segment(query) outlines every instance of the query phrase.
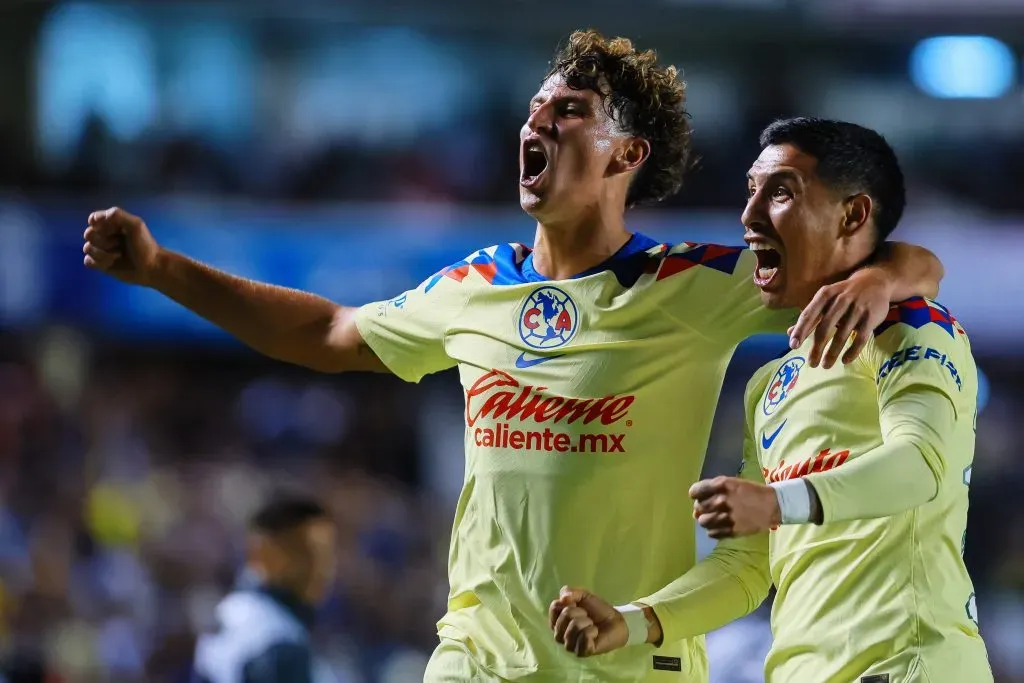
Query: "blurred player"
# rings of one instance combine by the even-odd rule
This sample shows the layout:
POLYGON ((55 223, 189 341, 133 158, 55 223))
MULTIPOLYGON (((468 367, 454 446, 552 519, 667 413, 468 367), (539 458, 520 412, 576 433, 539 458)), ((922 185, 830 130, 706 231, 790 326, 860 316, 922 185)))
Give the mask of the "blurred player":
MULTIPOLYGON (((859 358, 832 371, 810 366, 808 343, 761 368, 748 384, 745 401, 747 421, 742 478, 721 477, 692 486, 697 519, 716 539, 755 535, 723 542, 693 570, 652 599, 642 600, 656 615, 645 638, 657 642, 706 632, 748 612, 764 599, 772 582, 778 587, 772 617, 774 642, 764 668, 768 683, 804 681, 819 683, 982 683, 993 680, 976 621, 973 587, 962 559, 975 435, 977 376, 967 336, 948 310, 930 300, 914 298, 894 306, 859 358)), ((820 287, 842 277, 867 259, 898 224, 905 202, 903 179, 895 154, 878 133, 852 124, 814 119, 792 119, 771 124, 760 137, 763 151, 748 174, 749 200, 743 216, 747 241, 757 252, 762 299, 771 308, 805 307, 820 287)), ((585 654, 607 651, 628 642, 628 623, 612 606, 581 591, 567 590, 551 609, 557 636, 585 654)))
MULTIPOLYGON (((662 199, 678 191, 691 154, 683 86, 674 67, 659 67, 652 52, 637 52, 628 41, 584 32, 572 35, 532 100, 520 138, 520 202, 537 223, 534 247, 509 243, 477 251, 392 300, 349 309, 312 295, 235 278, 158 247, 140 219, 117 209, 94 213, 85 236, 86 265, 162 292, 269 356, 324 371, 377 370, 414 382, 429 374, 457 366, 465 396, 467 474, 455 514, 450 552, 448 610, 437 625, 441 641, 427 669, 427 681, 705 680, 707 667, 702 638, 665 644, 663 661, 653 661, 649 652, 624 651, 597 663, 578 660, 555 643, 547 626, 547 603, 564 583, 589 583, 617 601, 645 595, 686 571, 695 561, 695 537, 689 501, 679 493, 699 478, 717 397, 732 350, 743 339, 758 332, 784 332, 796 316, 764 308, 750 276, 755 255, 745 250, 714 245, 665 245, 626 229, 625 208, 662 199)), ((884 320, 889 301, 935 292, 942 265, 923 249, 893 248, 888 259, 822 291, 819 308, 797 324, 793 337, 802 342, 815 327, 867 330, 884 320)), ((816 353, 824 353, 826 332, 819 332, 816 353)))
POLYGON ((330 683, 334 680, 325 667, 316 663, 311 652, 310 633, 315 607, 326 595, 333 581, 336 560, 335 528, 325 510, 315 500, 291 496, 276 498, 259 510, 250 523, 246 570, 238 587, 217 608, 219 631, 201 637, 196 647, 193 683, 330 683))

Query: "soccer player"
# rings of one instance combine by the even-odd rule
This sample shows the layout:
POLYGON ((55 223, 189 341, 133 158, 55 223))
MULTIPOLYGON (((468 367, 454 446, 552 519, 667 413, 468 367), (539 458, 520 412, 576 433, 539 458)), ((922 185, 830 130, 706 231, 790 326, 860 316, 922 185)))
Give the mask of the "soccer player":
MULTIPOLYGON (((706 659, 701 638, 665 644, 669 664, 654 662, 647 652, 623 651, 598 662, 580 661, 555 644, 546 622, 549 599, 566 582, 590 584, 617 601, 645 595, 688 570, 695 561, 695 533, 685 489, 699 478, 718 392, 733 348, 755 332, 785 332, 795 314, 764 308, 751 278, 753 252, 715 245, 661 244, 626 228, 626 207, 660 200, 678 190, 690 156, 690 133, 679 74, 623 39, 607 40, 593 31, 573 34, 532 100, 520 138, 520 204, 537 222, 534 245, 505 244, 476 251, 394 299, 350 309, 315 296, 232 277, 159 247, 140 219, 117 209, 94 213, 85 236, 86 265, 162 292, 271 357, 330 372, 357 370, 389 371, 407 381, 456 367, 465 393, 466 471, 450 543, 448 608, 438 624, 440 643, 427 667, 427 681, 705 680, 706 659)), ((890 301, 936 292, 942 266, 926 251, 905 246, 821 292, 819 310, 798 321, 793 333, 801 342, 814 330, 819 354, 836 350, 816 328, 848 324, 867 331, 884 320, 890 301)))
MULTIPOLYGON (((982 683, 993 680, 976 620, 973 586, 962 559, 975 435, 977 375, 966 333, 947 309, 929 299, 913 298, 893 306, 859 358, 833 369, 811 367, 807 343, 759 369, 746 387, 746 443, 741 477, 720 477, 693 485, 694 513, 714 538, 727 538, 691 572, 640 605, 651 619, 631 631, 627 615, 587 592, 567 588, 551 607, 556 637, 581 655, 609 651, 630 641, 668 642, 710 631, 754 609, 766 596, 771 583, 778 587, 771 618, 774 642, 764 668, 767 683, 810 681, 817 683, 982 683)), ((758 281, 765 303, 772 308, 805 307, 820 287, 841 278, 867 260, 898 223, 905 203, 903 179, 895 154, 880 134, 850 123, 800 118, 773 123, 761 135, 762 152, 748 174, 749 200, 744 213, 745 237, 758 256, 758 281)))
POLYGON ((333 581, 336 562, 335 527, 323 507, 316 500, 296 495, 278 495, 260 508, 250 522, 246 568, 238 588, 224 599, 217 608, 219 631, 200 637, 195 652, 193 679, 194 683, 327 683, 332 680, 325 666, 319 666, 312 655, 309 639, 316 605, 324 598, 333 581))

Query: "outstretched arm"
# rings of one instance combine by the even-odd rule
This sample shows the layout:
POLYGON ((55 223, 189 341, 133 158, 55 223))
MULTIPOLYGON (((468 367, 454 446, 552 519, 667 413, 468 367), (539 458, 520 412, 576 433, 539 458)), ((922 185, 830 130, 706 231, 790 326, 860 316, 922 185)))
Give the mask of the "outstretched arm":
POLYGON ((364 342, 355 323, 356 309, 341 306, 313 294, 252 281, 225 273, 159 246, 142 219, 117 207, 89 215, 83 248, 85 265, 129 283, 150 287, 218 326, 259 352, 276 359, 327 372, 354 370, 387 371, 383 364, 364 342))
POLYGON ((217 270, 177 253, 161 250, 150 284, 152 288, 223 329, 257 351, 272 358, 324 372, 336 372, 362 370, 384 372, 388 370, 363 340, 355 323, 356 308, 342 306, 311 293, 252 281, 217 270))

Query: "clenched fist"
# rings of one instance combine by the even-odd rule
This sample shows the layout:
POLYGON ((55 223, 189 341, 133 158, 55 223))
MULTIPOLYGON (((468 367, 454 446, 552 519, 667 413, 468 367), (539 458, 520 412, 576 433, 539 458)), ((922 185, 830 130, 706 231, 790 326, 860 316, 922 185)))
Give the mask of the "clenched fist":
POLYGON ((719 476, 713 479, 699 481, 690 488, 689 495, 694 501, 694 516, 702 527, 707 529, 710 537, 717 539, 746 536, 769 530, 781 524, 781 514, 775 490, 768 486, 739 478, 719 476))
POLYGON ((161 250, 142 219, 117 207, 92 213, 88 219, 88 227, 85 232, 83 249, 85 266, 105 273, 131 284, 147 285, 156 268, 161 250))
POLYGON ((626 645, 629 637, 628 627, 622 614, 604 600, 582 589, 565 587, 561 591, 558 599, 552 602, 549 609, 549 624, 554 632, 556 642, 562 644, 567 651, 574 653, 580 658, 610 652, 626 645))

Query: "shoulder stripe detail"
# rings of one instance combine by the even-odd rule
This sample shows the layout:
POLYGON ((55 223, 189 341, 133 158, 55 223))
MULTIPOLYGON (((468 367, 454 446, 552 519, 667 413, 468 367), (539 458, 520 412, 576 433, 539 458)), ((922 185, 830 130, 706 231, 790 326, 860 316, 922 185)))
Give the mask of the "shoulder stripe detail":
POLYGON ((657 280, 661 280, 696 266, 705 266, 726 274, 733 274, 744 247, 733 247, 711 244, 696 244, 686 242, 673 248, 666 256, 658 273, 657 280))
POLYGON ((929 324, 934 324, 942 328, 952 337, 965 334, 964 329, 948 310, 942 305, 922 297, 915 297, 892 305, 884 322, 876 328, 874 333, 877 337, 894 325, 901 323, 917 329, 921 328, 929 324))
POLYGON ((481 250, 462 260, 444 268, 427 280, 424 286, 425 293, 429 292, 445 277, 460 283, 474 270, 488 283, 494 285, 503 285, 518 284, 524 281, 522 277, 520 267, 523 261, 531 251, 523 245, 518 243, 500 245, 481 250))

